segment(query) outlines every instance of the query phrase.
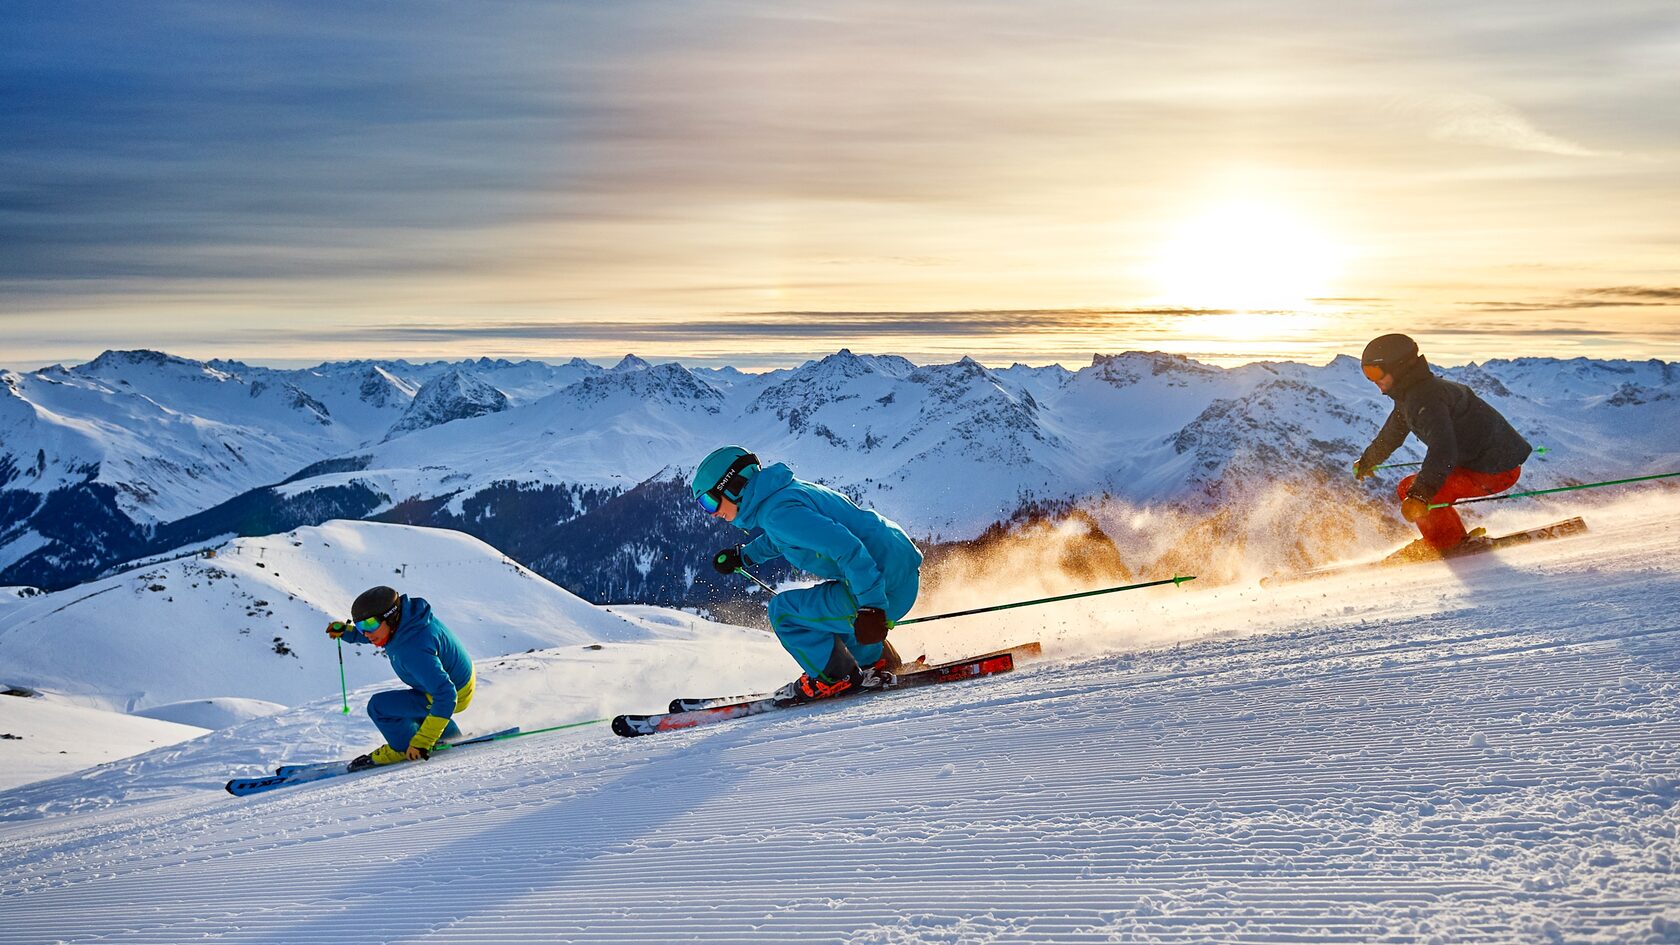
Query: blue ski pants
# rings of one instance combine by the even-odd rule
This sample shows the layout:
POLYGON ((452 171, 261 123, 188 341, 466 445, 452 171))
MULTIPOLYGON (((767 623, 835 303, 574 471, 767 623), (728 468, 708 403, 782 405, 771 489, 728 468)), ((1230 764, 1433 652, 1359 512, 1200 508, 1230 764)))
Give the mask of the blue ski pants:
MULTIPOLYGON (((837 644, 846 647, 860 666, 870 666, 882 657, 883 644, 861 645, 851 627, 859 606, 847 586, 842 581, 828 581, 811 587, 780 592, 769 603, 769 619, 779 641, 807 675, 815 677, 826 668, 837 644)), ((887 616, 890 622, 900 619, 912 608, 919 591, 919 571, 911 570, 889 582, 887 616)))
MULTIPOLYGON (((432 697, 426 693, 413 688, 379 692, 370 698, 367 711, 370 718, 381 733, 390 747, 399 752, 405 752, 423 720, 431 713, 432 697)), ((440 737, 440 741, 458 737, 463 733, 452 717, 440 737)), ((470 683, 458 697, 455 711, 461 711, 471 699, 473 688, 470 683)))

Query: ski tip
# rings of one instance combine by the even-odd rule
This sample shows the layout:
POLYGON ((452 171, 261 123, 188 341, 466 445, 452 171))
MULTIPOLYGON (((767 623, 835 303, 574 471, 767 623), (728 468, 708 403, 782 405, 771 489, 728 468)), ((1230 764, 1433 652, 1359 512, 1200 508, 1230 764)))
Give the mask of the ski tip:
MULTIPOLYGON (((684 700, 680 698, 672 699, 668 706, 668 711, 673 713, 685 710, 684 700)), ((615 718, 614 722, 615 732, 617 729, 618 723, 615 718)))
POLYGON ((634 737, 643 734, 631 725, 627 716, 620 715, 613 718, 611 723, 611 727, 614 733, 622 737, 634 737))

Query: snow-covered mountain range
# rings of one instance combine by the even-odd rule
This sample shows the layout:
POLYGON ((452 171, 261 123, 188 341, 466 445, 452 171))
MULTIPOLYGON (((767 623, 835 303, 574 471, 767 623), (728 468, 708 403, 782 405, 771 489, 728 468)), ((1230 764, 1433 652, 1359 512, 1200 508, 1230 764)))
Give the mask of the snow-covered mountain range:
MULTIPOLYGON (((337 362, 294 371, 182 359, 154 352, 109 352, 84 365, 0 374, 0 584, 63 587, 136 557, 234 535, 271 534, 337 517, 461 528, 590 600, 675 603, 711 600, 726 592, 695 562, 738 534, 701 516, 684 498, 684 475, 713 446, 737 442, 874 506, 929 544, 970 540, 994 525, 1048 509, 1084 508, 1113 536, 1138 508, 1195 515, 1193 546, 1136 540, 1119 551, 1134 570, 1195 557, 1199 548, 1259 545, 1298 564, 1401 533, 1385 485, 1354 485, 1347 467, 1374 435, 1389 406, 1346 356, 1322 366, 1264 362, 1227 370, 1159 352, 1099 356, 1077 372, 1057 366, 991 369, 970 359, 931 365, 843 351, 792 369, 753 374, 626 359, 610 370, 587 362, 337 362)), ((1531 489, 1680 467, 1680 363, 1522 359, 1448 368, 1442 372, 1475 388, 1550 456, 1527 467, 1522 484, 1531 489)))

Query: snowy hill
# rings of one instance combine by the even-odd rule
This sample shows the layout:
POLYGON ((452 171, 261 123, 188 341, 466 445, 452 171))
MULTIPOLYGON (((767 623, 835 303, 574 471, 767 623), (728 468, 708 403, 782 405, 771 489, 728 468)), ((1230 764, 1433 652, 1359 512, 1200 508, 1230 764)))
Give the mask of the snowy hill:
MULTIPOLYGON (((8 375, 0 405, 0 443, 0 581, 61 587, 134 557, 233 535, 273 534, 337 516, 467 530, 591 600, 697 604, 739 595, 686 566, 734 534, 680 509, 682 475, 713 446, 736 441, 867 502, 930 544, 964 541, 1035 510, 1081 507, 1108 526, 1140 509, 1200 516, 1204 540, 1279 567, 1360 553, 1403 535, 1383 484, 1353 484, 1346 471, 1390 408, 1347 356, 1322 366, 1265 362, 1228 370, 1157 352, 1101 355, 1075 373, 1059 367, 991 369, 968 359, 938 366, 842 351, 796 368, 757 375, 624 359, 614 367, 497 362, 346 362, 293 373, 222 362, 204 365, 151 354, 110 355, 78 368, 8 375), (1276 535, 1285 503, 1343 511, 1296 542, 1276 535), (281 420, 260 422, 227 406, 268 397, 281 420), (161 399, 131 402, 124 380, 161 399), (227 428, 245 438, 222 443, 204 431, 227 428), (167 409, 170 422, 151 423, 148 412, 167 409), (62 388, 85 392, 72 404, 62 388)), ((1680 468, 1680 391, 1680 366, 1659 362, 1522 359, 1445 369, 1474 387, 1552 456, 1525 467, 1523 486, 1541 488, 1680 468)), ((1151 545, 1149 553, 1118 546, 1133 571, 1158 571, 1192 552, 1151 545)), ((1415 443, 1395 459, 1417 458, 1415 443)))
MULTIPOLYGON (((900 647, 941 653, 1042 637, 1049 659, 998 679, 833 704, 629 742, 592 725, 236 801, 219 790, 228 773, 266 768, 291 744, 297 757, 353 746, 330 698, 93 771, 0 792, 0 942, 704 942, 1058 943, 1093 942, 1672 942, 1680 938, 1680 876, 1674 861, 1680 782, 1680 624, 1680 500, 1650 496, 1591 511, 1589 535, 1479 558, 1263 592, 1251 585, 1164 589, 903 629, 900 647)), ((653 709, 669 694, 728 690, 786 673, 773 649, 743 654, 736 641, 689 639, 663 645, 549 650, 492 662, 475 725, 585 721, 619 709, 653 709)))
MULTIPOLYGON (((0 595, 0 691, 16 690, 18 698, 0 700, 0 731, 18 735, 10 764, 0 764, 1 787, 119 757, 114 740, 132 734, 131 744, 167 744, 339 695, 339 652, 321 632, 327 620, 344 617, 355 594, 384 582, 429 601, 477 660, 547 648, 649 643, 672 638, 671 618, 656 610, 623 617, 588 604, 467 535, 435 529, 341 521, 270 537, 233 540, 213 549, 214 556, 178 555, 61 592, 20 597, 14 591, 0 595)), ((342 655, 346 684, 363 689, 390 684, 391 668, 376 647, 346 646, 342 655)), ((347 734, 364 721, 358 706, 347 734)), ((761 634, 752 634, 754 644, 771 645, 761 634)), ((704 623, 685 619, 679 625, 691 629, 704 623)))
MULTIPOLYGON (((321 631, 330 619, 343 619, 353 598, 371 585, 388 584, 428 600, 475 658, 571 644, 644 640, 653 636, 644 626, 604 612, 512 562, 478 540, 457 532, 358 522, 335 522, 264 538, 238 539, 216 548, 214 557, 189 556, 132 570, 62 592, 40 596, 0 612, 0 681, 50 692, 98 708, 131 713, 185 700, 233 697, 296 706, 339 690, 337 653, 321 631)), ((361 686, 391 677, 389 667, 374 647, 345 647, 345 665, 350 685, 361 686)))

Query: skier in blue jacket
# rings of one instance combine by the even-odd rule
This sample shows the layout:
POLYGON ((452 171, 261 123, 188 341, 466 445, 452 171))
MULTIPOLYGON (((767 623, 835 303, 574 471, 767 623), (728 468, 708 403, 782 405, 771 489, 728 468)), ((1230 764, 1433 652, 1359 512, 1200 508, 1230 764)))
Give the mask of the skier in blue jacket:
POLYGON ((475 680, 474 667, 462 644, 436 616, 426 600, 401 595, 393 588, 379 585, 364 592, 353 602, 351 623, 335 621, 327 627, 328 636, 354 643, 368 643, 383 648, 398 679, 412 688, 377 693, 368 701, 368 714, 387 742, 350 763, 351 770, 427 758, 439 740, 458 737, 461 732, 452 715, 465 709, 472 699, 475 680))
POLYGON ((901 663, 886 638, 890 625, 910 611, 918 593, 921 554, 900 526, 829 488, 795 478, 785 463, 761 467, 756 456, 737 445, 714 450, 699 464, 690 487, 697 501, 710 514, 747 531, 763 529, 752 541, 724 549, 714 555, 713 567, 723 575, 782 556, 799 569, 825 580, 816 586, 779 592, 769 603, 769 618, 779 640, 804 673, 775 694, 782 703, 796 703, 884 685, 901 663))

